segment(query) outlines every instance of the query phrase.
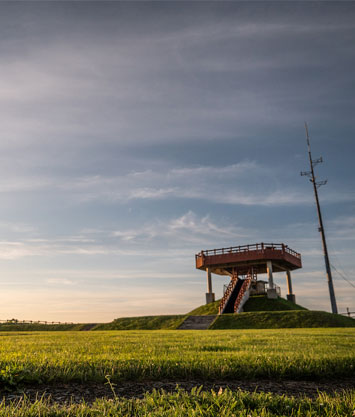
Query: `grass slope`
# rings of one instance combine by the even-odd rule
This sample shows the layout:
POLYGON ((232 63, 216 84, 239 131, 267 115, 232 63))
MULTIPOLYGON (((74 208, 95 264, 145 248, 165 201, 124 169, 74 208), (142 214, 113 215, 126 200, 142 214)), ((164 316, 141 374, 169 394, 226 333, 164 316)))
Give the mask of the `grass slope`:
MULTIPOLYGON (((263 296, 251 296, 245 304, 244 309, 245 312, 256 311, 274 311, 297 310, 306 310, 304 307, 300 306, 280 297, 274 300, 268 298, 262 295, 263 296)), ((218 308, 221 300, 218 300, 213 303, 201 306, 195 309, 188 313, 188 315, 213 315, 218 314, 218 308)))
POLYGON ((300 398, 274 395, 270 393, 250 393, 239 391, 234 392, 230 390, 205 392, 195 388, 191 392, 181 391, 170 393, 155 391, 151 393, 146 393, 143 399, 129 399, 117 397, 113 400, 100 399, 91 405, 83 403, 81 404, 61 405, 51 403, 50 400, 40 399, 33 403, 26 399, 22 401, 15 401, 9 404, 4 401, 0 402, 0 417, 32 417, 36 416, 51 417, 124 417, 128 416, 147 417, 151 416, 160 417, 184 417, 188 416, 205 417, 221 416, 226 417, 278 417, 282 416, 289 417, 301 416, 310 417, 321 417, 350 416, 354 415, 355 403, 355 392, 338 393, 334 396, 323 393, 319 393, 317 398, 313 400, 304 397, 300 398))
POLYGON ((294 311, 280 311, 258 312, 249 312, 237 314, 227 314, 219 316, 217 318, 209 329, 267 329, 290 328, 310 328, 333 327, 355 327, 355 320, 351 318, 321 311, 296 310, 294 311))
POLYGON ((276 311, 297 310, 307 310, 307 309, 283 298, 279 297, 276 299, 269 299, 264 295, 259 296, 252 296, 248 299, 243 308, 243 312, 268 311, 276 311))
POLYGON ((25 323, 0 323, 0 332, 7 332, 30 331, 73 331, 82 330, 87 324, 59 324, 25 323))
POLYGON ((188 313, 188 315, 197 315, 195 316, 204 315, 214 315, 218 314, 218 309, 220 302, 220 300, 218 300, 214 302, 209 304, 203 305, 195 309, 188 313))
POLYGON ((183 322, 186 317, 185 315, 168 315, 164 316, 153 316, 131 317, 127 317, 115 319, 113 322, 99 325, 92 330, 156 330, 163 329, 161 330, 175 329, 183 322))

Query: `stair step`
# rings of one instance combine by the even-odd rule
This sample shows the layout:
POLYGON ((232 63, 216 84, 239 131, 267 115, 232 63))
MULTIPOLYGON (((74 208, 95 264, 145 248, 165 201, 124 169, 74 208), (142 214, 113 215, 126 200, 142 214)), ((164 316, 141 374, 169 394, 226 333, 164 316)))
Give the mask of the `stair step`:
POLYGON ((180 330, 204 330, 208 329, 217 316, 215 315, 211 315, 205 316, 207 315, 203 316, 188 316, 184 321, 178 328, 180 330))

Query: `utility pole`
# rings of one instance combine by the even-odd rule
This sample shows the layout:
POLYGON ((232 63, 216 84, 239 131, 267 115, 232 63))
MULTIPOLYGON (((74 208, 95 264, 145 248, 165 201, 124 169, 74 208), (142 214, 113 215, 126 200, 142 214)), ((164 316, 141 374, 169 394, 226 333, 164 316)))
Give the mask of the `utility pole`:
POLYGON ((306 176, 310 178, 310 182, 312 182, 313 186, 317 209, 319 225, 318 229, 321 235, 326 272, 329 290, 332 312, 336 314, 338 313, 334 290, 332 276, 329 259, 326 241, 322 218, 319 200, 318 195, 318 188, 323 185, 327 184, 327 180, 323 181, 317 181, 314 172, 314 167, 318 164, 323 162, 322 156, 315 160, 312 159, 311 152, 310 142, 307 123, 305 123, 306 136, 308 149, 309 160, 311 171, 301 172, 301 176, 306 176))

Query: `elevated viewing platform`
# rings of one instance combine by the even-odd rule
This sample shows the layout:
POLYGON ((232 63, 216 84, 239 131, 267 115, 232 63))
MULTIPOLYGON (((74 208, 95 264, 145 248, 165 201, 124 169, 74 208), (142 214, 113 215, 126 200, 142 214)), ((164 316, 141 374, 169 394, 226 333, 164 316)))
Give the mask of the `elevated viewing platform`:
POLYGON ((233 268, 238 270, 238 274, 246 274, 251 266, 257 267, 258 273, 267 273, 267 261, 272 261, 274 272, 288 271, 302 268, 301 255, 284 244, 266 243, 258 243, 256 244, 246 245, 202 251, 195 255, 196 268, 202 270, 209 268, 215 273, 221 275, 229 275, 233 273, 233 268))
POLYGON ((195 255, 196 269, 207 271, 207 284, 206 303, 212 303, 215 299, 215 295, 212 291, 212 273, 216 274, 229 276, 231 280, 222 298, 220 308, 220 313, 241 311, 243 304, 253 288, 260 287, 262 281, 258 281, 258 274, 267 274, 268 280, 268 287, 266 293, 268 298, 277 298, 279 294, 279 287, 274 284, 273 277, 273 273, 280 272, 285 272, 286 274, 288 293, 286 298, 290 301, 295 302, 295 296, 292 289, 291 275, 291 271, 302 268, 301 255, 283 243, 258 243, 246 245, 215 249, 202 251, 195 255))

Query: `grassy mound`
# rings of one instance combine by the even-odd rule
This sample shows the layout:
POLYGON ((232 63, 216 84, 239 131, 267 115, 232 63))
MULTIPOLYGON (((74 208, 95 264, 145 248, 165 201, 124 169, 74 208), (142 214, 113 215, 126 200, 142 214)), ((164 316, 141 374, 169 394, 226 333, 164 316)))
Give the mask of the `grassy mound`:
POLYGON ((227 314, 219 316, 211 326, 210 329, 266 329, 289 328, 305 328, 338 327, 355 327, 355 320, 351 318, 321 311, 295 310, 293 311, 279 311, 257 312, 249 312, 237 314, 227 314))
POLYGON ((307 309, 283 298, 279 297, 276 299, 269 299, 264 295, 259 296, 252 296, 248 299, 243 308, 243 312, 268 311, 276 311, 297 310, 307 310, 307 309))
MULTIPOLYGON (((304 307, 300 306, 280 297, 274 300, 270 299, 263 295, 261 296, 251 296, 245 304, 244 307, 244 312, 265 311, 275 311, 298 310, 306 310, 304 307)), ((188 313, 188 315, 213 315, 218 314, 218 308, 221 300, 218 300, 213 303, 201 306, 195 309, 188 313)))
POLYGON ((218 300, 214 302, 209 304, 203 305, 195 309, 188 313, 188 315, 194 315, 198 316, 207 315, 214 315, 218 314, 218 309, 220 302, 220 300, 218 300))
POLYGON ((55 324, 33 323, 0 323, 0 332, 7 332, 16 331, 14 332, 23 331, 73 331, 82 330, 87 325, 83 324, 55 324))
POLYGON ((186 317, 185 315, 167 315, 165 316, 153 316, 131 317, 125 317, 116 319, 112 322, 98 325, 92 330, 144 330, 175 329, 183 322, 186 317))

